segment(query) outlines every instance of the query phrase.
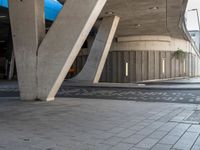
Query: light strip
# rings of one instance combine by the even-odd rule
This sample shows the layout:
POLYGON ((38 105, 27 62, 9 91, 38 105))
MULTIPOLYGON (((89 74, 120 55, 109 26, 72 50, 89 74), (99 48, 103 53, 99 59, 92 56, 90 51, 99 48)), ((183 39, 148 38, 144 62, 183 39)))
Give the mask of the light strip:
POLYGON ((126 72, 125 70, 126 74, 126 77, 130 76, 129 75, 129 67, 128 69, 129 65, 127 61, 126 64, 126 72))

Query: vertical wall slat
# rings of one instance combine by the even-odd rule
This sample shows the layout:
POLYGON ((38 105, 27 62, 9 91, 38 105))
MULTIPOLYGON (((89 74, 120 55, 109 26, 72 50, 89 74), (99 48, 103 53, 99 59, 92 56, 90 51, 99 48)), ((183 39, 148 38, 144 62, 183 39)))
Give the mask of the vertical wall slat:
POLYGON ((136 81, 141 81, 142 79, 142 52, 140 51, 136 51, 136 81))

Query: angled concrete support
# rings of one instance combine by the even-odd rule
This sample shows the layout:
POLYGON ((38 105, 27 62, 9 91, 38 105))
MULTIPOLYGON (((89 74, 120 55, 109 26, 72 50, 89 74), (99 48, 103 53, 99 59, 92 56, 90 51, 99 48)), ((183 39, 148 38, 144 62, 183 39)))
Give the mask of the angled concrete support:
POLYGON ((80 50, 82 46, 104 6, 107 0, 67 0, 63 7, 63 8, 58 17, 47 34, 40 46, 38 52, 38 65, 37 69, 38 99, 43 100, 53 100, 64 79, 80 50))
POLYGON ((22 1, 18 0, 9 0, 9 12, 12 32, 14 51, 16 61, 18 77, 20 91, 21 99, 26 100, 33 100, 37 98, 37 92, 36 73, 36 69, 37 57, 36 55, 39 44, 42 40, 45 34, 44 7, 44 1, 42 0, 26 0, 22 1))
POLYGON ((44 4, 44 0, 9 0, 9 8, 12 31, 14 49, 17 67, 21 99, 26 100, 33 100, 37 99, 42 100, 53 100, 71 66, 99 15, 107 0, 67 0, 56 20, 53 24, 46 36, 45 37, 44 4))
POLYGON ((89 55, 85 65, 81 72, 74 78, 73 77, 72 81, 78 81, 95 83, 99 82, 99 80, 101 76, 107 57, 117 28, 120 18, 117 16, 111 16, 113 17, 108 17, 104 18, 99 28, 98 32, 96 36, 89 55))

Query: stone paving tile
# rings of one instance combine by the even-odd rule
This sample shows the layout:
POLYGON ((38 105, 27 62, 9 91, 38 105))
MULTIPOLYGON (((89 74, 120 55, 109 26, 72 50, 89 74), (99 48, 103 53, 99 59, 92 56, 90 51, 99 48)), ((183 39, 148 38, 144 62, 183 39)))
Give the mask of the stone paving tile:
POLYGON ((193 125, 186 131, 191 132, 200 133, 200 125, 193 125))
POLYGON ((115 133, 116 133, 116 134, 121 132, 125 130, 125 128, 118 127, 114 127, 116 128, 113 128, 107 132, 115 133))
POLYGON ((194 145, 191 150, 200 150, 200 145, 194 145))
POLYGON ((194 149, 195 150, 197 149, 200 150, 200 136, 197 139, 194 144, 192 148, 192 150, 194 149), (198 148, 199 148, 199 149, 198 148))
POLYGON ((159 143, 164 144, 170 145, 174 145, 178 140, 180 137, 181 136, 167 135, 163 138, 163 139, 159 141, 159 143))
POLYGON ((123 140, 124 143, 136 144, 143 140, 146 136, 144 135, 139 135, 135 134, 123 140))
POLYGON ((132 147, 134 146, 132 144, 122 143, 118 143, 118 144, 111 148, 110 150, 130 150, 131 146, 132 147))
POLYGON ((164 136, 168 134, 168 132, 164 131, 160 131, 158 130, 154 132, 149 136, 149 138, 160 139, 164 137, 164 136))
POLYGON ((131 130, 135 131, 139 131, 147 126, 145 125, 140 125, 142 124, 138 125, 139 124, 135 125, 129 128, 131 130))
POLYGON ((160 128, 163 124, 164 126, 164 122, 161 122, 158 121, 154 122, 147 127, 153 130, 160 128))
POLYGON ((146 138, 144 139, 139 143, 134 147, 136 147, 140 148, 149 149, 153 147, 159 140, 156 139, 146 138))
POLYGON ((113 136, 115 134, 111 133, 105 132, 100 131, 96 133, 93 133, 92 137, 95 138, 102 139, 106 139, 113 136))
POLYGON ((185 124, 181 123, 179 124, 173 129, 169 132, 169 135, 176 136, 180 136, 192 125, 188 124, 185 124))
POLYGON ((176 116, 182 112, 184 110, 181 108, 177 109, 176 109, 171 112, 168 114, 160 118, 158 121, 165 122, 167 122, 171 120, 176 116))
POLYGON ((153 133, 154 131, 154 130, 147 128, 145 128, 143 129, 136 133, 136 134, 143 135, 147 136, 153 133))
POLYGON ((125 138, 130 136, 134 134, 136 131, 135 131, 128 129, 126 130, 125 130, 116 135, 118 137, 120 137, 125 138))
POLYGON ((148 150, 150 149, 146 149, 134 147, 129 150, 148 150))
POLYGON ((172 147, 176 149, 187 150, 191 149, 197 138, 199 134, 200 133, 186 132, 178 141, 178 142, 172 147))
POLYGON ((172 145, 161 144, 157 144, 154 146, 153 147, 151 150, 170 150, 172 146, 172 145))
POLYGON ((124 139, 122 138, 121 138, 113 136, 114 137, 111 137, 107 139, 102 142, 104 144, 112 145, 113 146, 122 141, 124 139))
POLYGON ((178 123, 169 122, 165 124, 158 129, 160 131, 167 131, 167 132, 173 129, 177 124, 178 123))
MULTIPOLYGON (((82 146, 75 148, 77 149, 73 148, 73 150, 109 150, 113 147, 111 145, 99 144, 95 145, 80 145, 82 146)), ((68 150, 67 148, 66 150, 68 150)))

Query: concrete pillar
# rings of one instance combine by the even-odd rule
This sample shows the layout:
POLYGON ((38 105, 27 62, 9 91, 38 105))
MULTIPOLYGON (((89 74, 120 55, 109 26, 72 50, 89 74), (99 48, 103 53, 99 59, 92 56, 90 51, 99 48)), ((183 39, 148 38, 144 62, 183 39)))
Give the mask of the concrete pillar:
POLYGON ((99 28, 98 32, 96 36, 86 63, 84 67, 80 73, 73 79, 71 80, 75 81, 79 81, 95 83, 99 82, 106 60, 115 34, 119 21, 120 20, 118 16, 111 16, 113 17, 108 17, 104 18, 99 28))
POLYGON ((43 100, 53 100, 64 79, 73 63, 81 48, 93 26, 107 0, 67 0, 63 7, 62 11, 61 11, 56 20, 47 34, 40 46, 38 52, 37 80, 38 90, 38 99, 43 100))
POLYGON ((18 77, 21 99, 24 100, 33 100, 37 98, 37 85, 36 78, 37 58, 36 56, 38 47, 43 38, 45 34, 44 8, 44 1, 42 0, 9 0, 9 11, 13 42, 15 56, 17 68, 18 77))

